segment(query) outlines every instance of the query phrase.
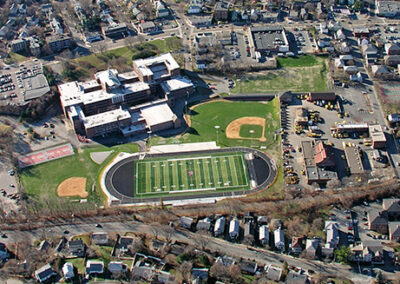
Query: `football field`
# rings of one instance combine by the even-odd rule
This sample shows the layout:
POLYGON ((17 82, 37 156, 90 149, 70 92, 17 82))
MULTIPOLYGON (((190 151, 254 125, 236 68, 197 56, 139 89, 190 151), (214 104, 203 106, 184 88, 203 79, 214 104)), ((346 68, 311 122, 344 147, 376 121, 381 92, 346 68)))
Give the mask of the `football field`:
POLYGON ((151 196, 163 194, 171 194, 200 191, 246 190, 250 188, 247 166, 243 153, 221 153, 217 154, 206 154, 199 156, 187 156, 164 157, 164 158, 136 160, 134 168, 134 176, 135 180, 134 184, 135 196, 151 196))

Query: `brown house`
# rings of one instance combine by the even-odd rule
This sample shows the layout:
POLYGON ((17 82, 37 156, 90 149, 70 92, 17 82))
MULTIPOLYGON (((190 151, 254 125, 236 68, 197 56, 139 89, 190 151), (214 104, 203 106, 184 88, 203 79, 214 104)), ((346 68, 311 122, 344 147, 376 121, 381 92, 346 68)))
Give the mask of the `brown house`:
POLYGON ((388 232, 388 216, 386 211, 378 212, 380 211, 373 210, 368 213, 368 222, 369 230, 372 230, 382 234, 387 234, 388 232))
POLYGON ((389 238, 390 240, 399 242, 400 240, 400 222, 390 222, 389 225, 389 238))

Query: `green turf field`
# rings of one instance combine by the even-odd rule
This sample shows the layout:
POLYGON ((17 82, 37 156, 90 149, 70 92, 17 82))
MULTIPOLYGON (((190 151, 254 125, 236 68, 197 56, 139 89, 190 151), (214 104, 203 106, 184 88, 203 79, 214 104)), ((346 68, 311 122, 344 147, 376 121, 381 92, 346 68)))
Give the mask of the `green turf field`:
POLYGON ((164 193, 181 193, 199 191, 244 190, 250 188, 247 166, 243 153, 224 153, 222 154, 206 154, 201 156, 181 157, 171 157, 159 159, 149 159, 139 160, 135 162, 135 196, 141 196, 157 195, 164 193))

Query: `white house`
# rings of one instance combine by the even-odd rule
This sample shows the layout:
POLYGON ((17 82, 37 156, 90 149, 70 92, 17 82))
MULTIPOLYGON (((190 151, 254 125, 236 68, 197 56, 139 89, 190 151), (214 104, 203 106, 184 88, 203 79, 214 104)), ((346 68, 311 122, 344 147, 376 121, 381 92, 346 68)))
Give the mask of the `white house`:
POLYGON ((63 265, 62 270, 63 274, 65 279, 70 279, 74 277, 74 268, 72 263, 71 262, 67 262, 63 265))
POLYGON ((51 264, 47 264, 35 271, 35 277, 37 281, 41 283, 46 281, 50 279, 55 273, 50 265, 51 264))
POLYGON ((330 248, 336 248, 339 242, 339 234, 338 230, 339 226, 337 222, 327 221, 325 223, 326 241, 326 243, 325 247, 330 248))
POLYGON ((284 233, 282 229, 280 228, 279 228, 274 231, 274 243, 276 248, 282 251, 286 250, 285 249, 285 244, 284 233))
POLYGON ((269 230, 268 225, 263 225, 259 227, 259 240, 261 244, 265 245, 269 243, 269 230))
POLYGON ((191 0, 187 12, 189 14, 196 14, 201 13, 203 5, 203 1, 201 0, 191 0))
POLYGON ((99 261, 89 260, 86 264, 86 274, 90 275, 91 274, 102 274, 104 271, 104 263, 103 261, 99 261))
POLYGON ((229 235, 231 239, 237 238, 239 234, 239 221, 236 219, 232 219, 230 222, 229 231, 229 235))
POLYGON ((225 217, 221 216, 223 217, 218 218, 215 224, 214 229, 214 235, 217 236, 218 236, 224 233, 225 229, 225 221, 226 223, 225 217))

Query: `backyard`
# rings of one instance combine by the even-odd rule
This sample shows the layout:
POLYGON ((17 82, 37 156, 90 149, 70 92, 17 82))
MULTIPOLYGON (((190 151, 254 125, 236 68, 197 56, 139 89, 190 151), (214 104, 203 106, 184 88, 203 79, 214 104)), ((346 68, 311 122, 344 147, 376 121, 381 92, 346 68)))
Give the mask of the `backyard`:
POLYGON ((245 75, 235 80, 236 85, 232 92, 235 93, 269 93, 285 91, 301 92, 320 91, 327 91, 327 70, 326 59, 321 57, 309 56, 303 56, 298 58, 279 58, 278 61, 282 69, 261 72, 245 75))
POLYGON ((87 202, 93 205, 103 203, 104 197, 99 186, 98 177, 105 165, 109 162, 121 151, 130 152, 137 152, 138 148, 136 144, 128 144, 115 146, 109 148, 104 146, 86 148, 77 152, 76 148, 74 155, 23 169, 20 171, 20 179, 23 187, 30 200, 27 204, 35 205, 35 208, 42 208, 57 209, 61 210, 63 205, 68 206, 69 203, 64 200, 78 199, 78 197, 65 197, 61 198, 57 196, 57 188, 60 183, 65 180, 72 177, 83 177, 87 178, 86 186, 86 190, 89 194, 87 202), (90 157, 90 153, 95 152, 100 152, 103 151, 113 151, 109 157, 100 165, 95 163, 90 157), (95 186, 96 190, 92 191, 92 186, 95 186))

